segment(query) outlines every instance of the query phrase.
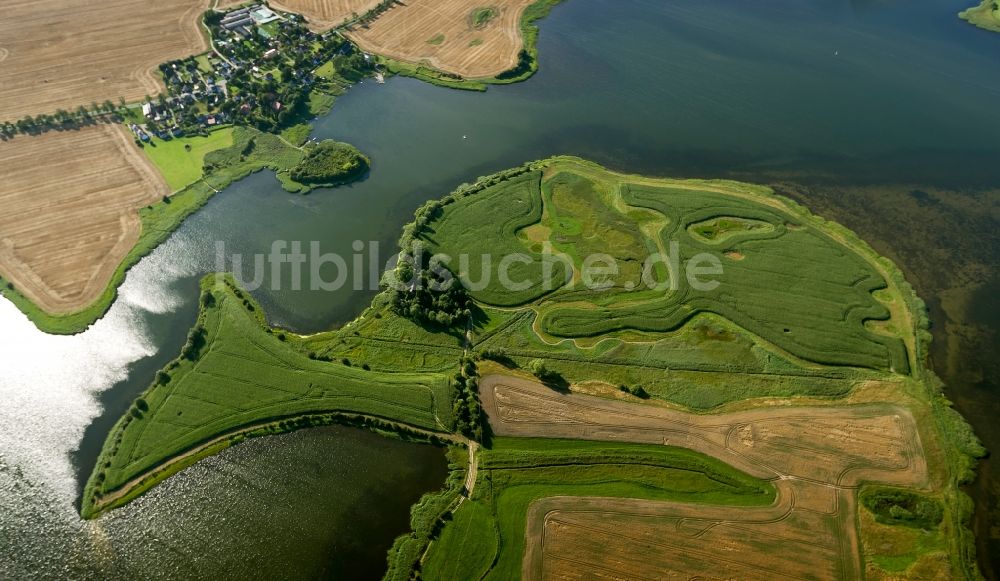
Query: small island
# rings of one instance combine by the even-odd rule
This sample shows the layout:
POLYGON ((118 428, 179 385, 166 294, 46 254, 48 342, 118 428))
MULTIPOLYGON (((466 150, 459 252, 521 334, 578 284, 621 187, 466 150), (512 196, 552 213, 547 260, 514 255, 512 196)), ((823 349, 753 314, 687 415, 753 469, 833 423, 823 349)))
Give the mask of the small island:
POLYGON ((331 187, 353 181, 366 173, 370 166, 370 160, 352 145, 331 140, 324 140, 311 148, 301 162, 290 170, 289 175, 292 180, 313 187, 331 187))

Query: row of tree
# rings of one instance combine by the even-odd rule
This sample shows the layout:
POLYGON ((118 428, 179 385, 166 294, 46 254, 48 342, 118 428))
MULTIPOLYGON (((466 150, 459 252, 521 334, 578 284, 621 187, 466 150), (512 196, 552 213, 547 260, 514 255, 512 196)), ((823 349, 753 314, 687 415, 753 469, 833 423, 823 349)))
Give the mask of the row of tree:
POLYGON ((117 105, 108 99, 101 103, 93 102, 89 108, 81 105, 74 112, 59 108, 54 114, 41 114, 34 116, 28 115, 23 118, 13 122, 8 121, 0 123, 0 133, 7 137, 13 136, 18 133, 29 134, 39 133, 54 129, 65 129, 98 122, 120 122, 125 112, 125 99, 121 96, 117 105))
POLYGON ((453 409, 453 415, 455 419, 454 430, 477 442, 484 442, 484 438, 489 434, 487 419, 484 414, 478 397, 478 371, 474 359, 469 356, 463 356, 460 360, 460 368, 451 381, 453 409))

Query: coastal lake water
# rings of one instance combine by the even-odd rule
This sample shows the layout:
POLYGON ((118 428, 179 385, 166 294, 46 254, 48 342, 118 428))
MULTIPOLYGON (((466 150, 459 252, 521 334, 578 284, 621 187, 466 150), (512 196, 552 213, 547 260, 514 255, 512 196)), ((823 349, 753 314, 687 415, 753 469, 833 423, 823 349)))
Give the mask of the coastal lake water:
MULTIPOLYGON (((95 523, 80 523, 73 504, 107 431, 162 364, 176 355, 196 314, 197 277, 216 268, 216 243, 222 241, 228 253, 268 253, 274 240, 318 242, 322 251, 351 255, 358 240, 367 254, 377 243, 383 264, 416 206, 480 175, 553 154, 577 154, 619 170, 680 177, 724 177, 766 183, 853 229, 901 266, 931 307, 935 332, 934 363, 952 396, 989 446, 1000 450, 1000 433, 993 419, 1000 410, 998 275, 1000 206, 1000 35, 977 30, 954 17, 966 2, 931 0, 891 1, 789 0, 755 4, 736 0, 566 0, 540 26, 541 71, 527 82, 477 93, 448 90, 402 78, 354 87, 316 127, 314 136, 352 142, 373 158, 372 173, 362 183, 303 196, 286 195, 266 171, 223 191, 130 273, 115 307, 88 332, 70 338, 39 334, 7 301, 0 301, 0 546, 18 549, 0 560, 0 578, 116 571, 136 577, 210 575, 266 557, 320 568, 295 570, 292 576, 379 577, 390 538, 404 529, 410 502, 444 481, 443 455, 436 449, 320 430, 244 444, 179 475, 140 502, 95 523), (235 556, 228 560, 215 551, 187 568, 193 551, 209 545, 235 556), (336 575, 321 567, 368 562, 356 575, 336 575), (361 530, 345 526, 359 514, 385 525, 361 530), (298 530, 290 525, 312 507, 318 511, 298 530), (379 495, 388 488, 399 489, 398 503, 379 495)), ((308 291, 268 278, 256 293, 272 322, 303 333, 347 322, 367 305, 373 290, 308 291)), ((981 556, 1000 555, 1000 539, 990 536, 1000 505, 1000 466, 987 462, 974 486, 981 556)), ((250 569, 247 578, 266 576, 266 569, 250 569)))

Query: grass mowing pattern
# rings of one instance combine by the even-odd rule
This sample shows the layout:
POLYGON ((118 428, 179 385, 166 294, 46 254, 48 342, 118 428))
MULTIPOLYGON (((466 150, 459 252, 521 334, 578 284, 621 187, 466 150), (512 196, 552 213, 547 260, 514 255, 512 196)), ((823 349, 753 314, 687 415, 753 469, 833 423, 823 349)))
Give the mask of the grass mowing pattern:
POLYGON ((284 333, 265 330, 259 308, 230 282, 216 288, 213 275, 203 280, 202 311, 182 355, 157 375, 155 383, 116 426, 98 463, 98 470, 88 486, 87 497, 111 493, 138 475, 232 430, 280 419, 333 411, 373 416, 436 432, 446 431, 451 423, 448 378, 443 373, 368 371, 358 367, 311 359, 290 343, 284 333))
POLYGON ((672 447, 554 439, 496 438, 491 449, 480 452, 479 480, 472 498, 460 507, 438 541, 430 547, 423 569, 424 578, 445 580, 480 579, 515 579, 520 577, 527 509, 533 500, 553 496, 601 496, 749 506, 764 506, 774 501, 774 488, 711 458, 688 450, 672 447))
POLYGON ((824 366, 847 366, 906 373, 910 367, 901 339, 871 330, 865 322, 887 320, 891 312, 871 294, 887 285, 875 267, 805 216, 767 202, 781 202, 772 195, 747 196, 707 182, 704 187, 635 184, 589 166, 563 161, 548 170, 540 185, 538 171, 508 180, 448 205, 423 237, 431 244, 429 250, 453 256, 472 255, 469 265, 451 263, 478 302, 503 307, 530 305, 538 312, 537 330, 554 339, 594 340, 629 331, 660 335, 676 331, 700 312, 718 315, 799 359, 824 366), (595 291, 576 283, 558 289, 567 274, 563 261, 555 260, 550 277, 546 280, 541 252, 545 242, 572 265, 578 280, 585 257, 602 252, 615 258, 619 272, 604 279, 610 288, 595 291), (696 291, 677 270, 700 253, 712 254, 724 265, 717 289, 696 291), (496 271, 504 255, 522 252, 532 258, 531 264, 513 263, 509 279, 535 282, 524 290, 505 290, 496 271), (655 285, 672 281, 675 290, 655 290, 642 283, 643 260, 653 254, 669 255, 676 246, 679 264, 658 264, 652 275, 655 285), (494 274, 484 288, 481 255, 489 255, 494 274))
MULTIPOLYGON (((538 222, 543 214, 539 185, 542 172, 534 171, 510 179, 446 206, 442 217, 434 223, 429 232, 421 236, 432 253, 444 252, 456 258, 463 254, 470 256, 469 265, 455 264, 457 272, 475 300, 491 305, 506 306, 522 305, 540 297, 548 292, 540 282, 545 277, 540 254, 531 252, 520 243, 518 233, 522 228, 538 222), (481 289, 485 266, 479 259, 480 255, 493 257, 491 265, 498 265, 503 256, 516 253, 530 254, 534 260, 531 264, 514 262, 508 271, 512 281, 528 280, 537 282, 521 292, 504 289, 497 276, 491 276, 488 285, 481 289)), ((565 269, 560 263, 553 268, 547 284, 550 287, 558 286, 565 277, 565 269)))

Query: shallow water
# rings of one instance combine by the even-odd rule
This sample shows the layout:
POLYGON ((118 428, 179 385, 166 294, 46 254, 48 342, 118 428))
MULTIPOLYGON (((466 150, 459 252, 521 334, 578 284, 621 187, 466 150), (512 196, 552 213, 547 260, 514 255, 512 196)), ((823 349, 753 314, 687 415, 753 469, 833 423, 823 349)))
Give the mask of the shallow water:
MULTIPOLYGON (((354 186, 302 196, 285 195, 268 173, 254 175, 219 195, 131 273, 113 310, 84 335, 54 338, 38 333, 7 301, 0 303, 0 546, 24 547, 13 562, 0 559, 0 577, 16 577, 43 564, 57 567, 83 545, 73 503, 108 428, 163 363, 176 354, 195 315, 197 275, 215 269, 215 241, 222 240, 230 252, 267 252, 273 240, 320 242, 323 251, 350 255, 352 241, 379 242, 383 261, 415 207, 483 174, 556 153, 577 154, 621 170, 672 176, 729 177, 773 184, 827 216, 844 222, 900 264, 933 308, 936 339, 934 361, 955 398, 993 448, 1000 448, 1000 435, 991 426, 1000 402, 997 366, 991 362, 998 348, 997 289, 1000 128, 1000 35, 979 31, 953 17, 965 1, 778 1, 761 4, 727 0, 568 0, 542 23, 540 73, 526 83, 492 88, 485 94, 452 91, 401 78, 354 87, 318 125, 315 134, 355 143, 374 159, 370 177, 354 186)), ((274 323, 307 332, 349 320, 367 304, 372 292, 347 289, 335 292, 272 290, 270 277, 256 294, 274 323)), ((990 465, 974 489, 981 506, 996 511, 1000 468, 990 465)), ((172 518, 167 510, 157 514, 156 524, 194 533, 206 525, 172 518)), ((270 496, 252 490, 234 501, 246 509, 263 507, 270 496)), ((982 534, 980 553, 1000 555, 998 540, 982 534)), ((141 512, 130 511, 138 529, 152 524, 141 512)), ((982 510, 977 527, 989 533, 990 513, 982 510)), ((224 496, 198 497, 206 511, 224 496)))

